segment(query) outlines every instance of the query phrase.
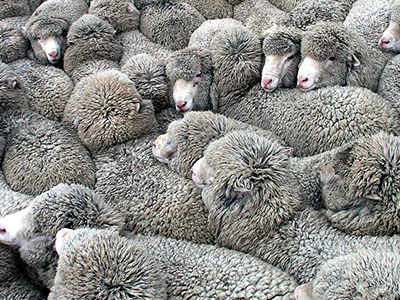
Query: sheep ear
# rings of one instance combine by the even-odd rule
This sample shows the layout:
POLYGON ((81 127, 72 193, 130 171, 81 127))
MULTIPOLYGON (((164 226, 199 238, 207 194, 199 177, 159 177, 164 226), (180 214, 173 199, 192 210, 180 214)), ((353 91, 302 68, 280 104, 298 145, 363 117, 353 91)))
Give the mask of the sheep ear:
POLYGON ((18 89, 22 88, 22 84, 21 83, 18 79, 19 78, 9 78, 7 83, 9 88, 14 89, 18 89))
POLYGON ((361 64, 357 57, 353 54, 352 55, 352 63, 354 67, 357 67, 361 65, 361 64))
POLYGON ((291 157, 293 152, 293 148, 291 147, 285 147, 284 146, 283 151, 288 157, 291 157))
POLYGON ((301 285, 296 288, 295 291, 295 295, 294 295, 296 300, 314 300, 313 293, 313 286, 311 281, 310 283, 301 285))
POLYGON ((136 112, 139 112, 141 107, 140 103, 136 103, 134 104, 136 112))
POLYGON ((243 187, 238 187, 240 188, 235 188, 226 191, 226 200, 225 204, 228 206, 229 206, 238 200, 247 199, 251 198, 252 194, 251 190, 248 189, 243 187))

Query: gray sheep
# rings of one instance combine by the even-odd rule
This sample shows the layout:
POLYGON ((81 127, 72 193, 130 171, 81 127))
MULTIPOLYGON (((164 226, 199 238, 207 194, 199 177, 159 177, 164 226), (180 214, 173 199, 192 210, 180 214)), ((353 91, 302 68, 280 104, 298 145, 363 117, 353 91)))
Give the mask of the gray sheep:
POLYGON ((171 94, 176 110, 183 113, 192 110, 206 110, 212 108, 212 101, 210 93, 213 76, 213 71, 211 58, 208 51, 196 48, 187 48, 175 52, 171 54, 166 65, 166 73, 170 86, 171 94))
POLYGON ((206 149, 204 158, 212 176, 211 183, 202 190, 202 198, 209 211, 209 225, 217 240, 218 245, 252 254, 286 271, 300 283, 307 283, 315 277, 322 263, 337 256, 349 254, 364 249, 398 249, 400 241, 398 236, 388 237, 354 236, 345 234, 332 227, 322 213, 308 209, 301 210, 300 188, 293 179, 293 174, 288 164, 288 157, 282 146, 254 133, 235 131, 210 144, 206 149))
POLYGON ((297 76, 298 68, 301 58, 300 48, 302 35, 301 31, 294 27, 286 26, 281 26, 275 25, 262 33, 263 45, 262 49, 265 59, 264 65, 262 69, 261 86, 267 91, 274 91, 276 88, 281 87, 294 88, 297 83, 297 76))
POLYGON ((310 26, 304 35, 301 44, 302 61, 299 67, 298 74, 298 85, 304 91, 327 86, 344 86, 344 85, 365 87, 376 92, 384 63, 376 61, 370 50, 356 32, 348 29, 339 23, 329 22, 318 22, 316 25, 310 26))
POLYGON ((142 7, 138 6, 139 10, 141 10, 140 19, 140 31, 153 42, 163 45, 172 50, 178 50, 187 46, 191 35, 205 20, 198 10, 186 3, 182 3, 171 0, 166 0, 158 1, 152 0, 151 3, 142 7))
POLYGON ((104 197, 113 209, 125 215, 125 230, 149 235, 156 233, 168 237, 204 243, 213 243, 214 239, 207 227, 207 212, 201 198, 200 192, 192 180, 181 177, 166 166, 159 163, 152 155, 152 144, 158 134, 151 134, 109 148, 104 151, 95 153, 94 158, 97 170, 96 176, 97 180, 95 191, 104 197))
POLYGON ((160 44, 155 43, 138 30, 133 30, 117 35, 120 42, 123 47, 123 55, 120 62, 121 66, 127 63, 131 58, 133 56, 140 54, 146 54, 154 56, 156 59, 160 59, 165 64, 169 56, 173 51, 164 46, 160 44))
POLYGON ((400 102, 398 97, 400 89, 400 75, 399 77, 400 69, 400 55, 396 55, 386 64, 384 70, 383 68, 382 74, 380 79, 377 93, 392 103, 394 107, 396 107, 400 112, 400 102))
POLYGON ((389 25, 382 34, 379 40, 379 44, 381 48, 388 51, 392 51, 398 53, 400 49, 399 45, 400 39, 400 1, 394 1, 391 6, 390 11, 389 25))
POLYGON ((4 18, 20 16, 31 15, 32 12, 27 0, 4 0, 6 1, 2 1, 2 5, 0 8, 0 20, 4 19, 4 18))
POLYGON ((81 65, 86 62, 91 61, 107 60, 119 63, 123 52, 123 47, 118 41, 115 35, 115 29, 110 24, 96 16, 88 14, 85 14, 72 24, 68 33, 67 40, 69 45, 64 56, 64 71, 76 81, 75 77, 77 76, 74 72, 81 65))
POLYGON ((95 182, 95 172, 94 165, 89 153, 74 133, 63 126, 58 122, 47 119, 38 114, 25 110, 27 111, 13 111, 3 114, 1 124, 2 132, 6 132, 6 146, 2 163, 2 167, 6 180, 12 189, 18 192, 31 195, 38 195, 59 183, 80 183, 89 187, 93 187, 95 182))
POLYGON ((351 254, 337 257, 324 263, 313 281, 298 287, 295 292, 295 300, 301 300, 346 299, 355 299, 359 300, 372 299, 398 299, 400 295, 399 277, 400 269, 399 252, 381 249, 378 251, 361 251, 351 254))
POLYGON ((205 0, 201 1, 191 0, 179 0, 177 1, 186 3, 190 5, 196 9, 203 15, 205 19, 219 19, 233 17, 233 5, 226 0, 205 0))
POLYGON ((269 28, 275 24, 277 24, 284 20, 288 15, 283 11, 271 3, 267 0, 246 0, 241 3, 234 6, 234 18, 240 21, 250 30, 256 35, 260 35, 262 31, 269 28))
POLYGON ((26 34, 30 41, 34 55, 38 62, 45 65, 58 65, 62 62, 63 56, 67 46, 66 37, 68 31, 71 24, 88 11, 88 5, 82 0, 49 0, 44 2, 34 11, 26 24, 26 34))
POLYGON ((198 244, 159 237, 133 236, 128 239, 121 237, 116 233, 103 230, 84 229, 74 230, 63 229, 57 234, 56 248, 60 255, 59 264, 55 284, 50 295, 49 300, 54 295, 60 295, 55 299, 74 299, 83 294, 97 295, 112 296, 132 294, 132 289, 136 295, 147 292, 153 296, 143 295, 142 299, 186 299, 190 298, 213 299, 234 299, 238 298, 245 299, 292 299, 294 288, 296 284, 287 274, 251 256, 238 252, 214 246, 198 244), (112 266, 120 271, 121 275, 113 278, 114 283, 118 283, 125 288, 112 289, 104 287, 101 283, 109 278, 107 270, 112 266), (82 266, 86 272, 74 272, 75 260, 86 261, 82 266), (88 280, 82 278, 80 274, 86 278, 89 274, 92 278, 88 286, 82 284, 88 280), (117 266, 114 265, 115 257, 121 257, 117 266), (107 250, 107 257, 102 256, 107 250), (99 262, 98 257, 103 257, 99 262))
POLYGON ((20 77, 26 94, 29 100, 29 108, 34 111, 52 120, 59 121, 61 120, 65 106, 73 90, 73 83, 70 77, 62 70, 53 66, 45 66, 28 59, 15 61, 9 64, 20 77))
POLYGON ((21 30, 11 25, 6 22, 0 21, 0 60, 5 63, 9 63, 13 61, 27 57, 27 53, 29 45, 28 41, 21 30))
POLYGON ((139 25, 139 21, 140 13, 131 1, 127 0, 115 0, 111 1, 105 0, 92 0, 90 4, 89 10, 89 14, 95 15, 111 24, 118 33, 138 29, 139 25))
POLYGON ((331 161, 319 167, 319 171, 322 188, 322 195, 323 205, 326 209, 325 213, 332 225, 337 228, 350 234, 365 235, 391 235, 400 233, 400 220, 397 209, 400 201, 398 193, 400 178, 398 170, 398 163, 400 159, 400 141, 398 137, 381 132, 368 138, 362 138, 350 143, 333 155, 331 161))
POLYGON ((151 100, 153 104, 154 110, 157 113, 170 106, 169 88, 167 81, 164 63, 158 59, 148 54, 138 54, 131 57, 125 64, 121 66, 121 72, 125 73, 135 84, 137 90, 143 98, 151 100))
POLYGON ((140 136, 147 133, 154 132, 157 128, 157 124, 154 113, 154 109, 150 101, 144 101, 136 90, 135 85, 126 75, 116 70, 110 70, 106 71, 99 71, 81 80, 77 85, 66 106, 64 111, 63 122, 76 129, 77 133, 83 144, 92 151, 106 148, 111 146, 140 136))

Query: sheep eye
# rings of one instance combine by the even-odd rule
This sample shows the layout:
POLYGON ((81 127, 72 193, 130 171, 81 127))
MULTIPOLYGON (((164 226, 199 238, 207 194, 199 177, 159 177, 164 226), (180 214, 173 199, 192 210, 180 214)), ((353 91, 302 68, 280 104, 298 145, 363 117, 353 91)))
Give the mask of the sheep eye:
POLYGON ((42 38, 38 38, 37 40, 40 44, 41 42, 42 44, 43 40, 42 38))
POLYGON ((332 62, 335 61, 336 58, 334 56, 330 56, 328 59, 328 61, 332 62))
POLYGON ((291 55, 286 59, 288 60, 292 60, 294 57, 293 53, 292 55, 291 55))
POLYGON ((202 74, 200 70, 196 75, 195 77, 199 78, 199 76, 200 78, 202 74))

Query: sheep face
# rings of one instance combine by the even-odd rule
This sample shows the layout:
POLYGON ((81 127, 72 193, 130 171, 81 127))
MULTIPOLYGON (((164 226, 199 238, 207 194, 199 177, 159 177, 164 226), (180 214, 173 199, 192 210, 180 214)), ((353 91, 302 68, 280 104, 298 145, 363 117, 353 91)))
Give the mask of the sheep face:
POLYGON ((176 52, 171 55, 166 66, 166 72, 172 91, 172 98, 176 108, 176 110, 183 113, 192 110, 205 110, 210 108, 211 104, 210 96, 209 96, 212 77, 212 67, 211 60, 209 53, 194 49, 186 49, 176 52))
POLYGON ((382 49, 390 51, 397 52, 396 53, 400 51, 400 24, 396 22, 392 21, 390 21, 388 28, 384 31, 379 41, 379 45, 382 49))
POLYGON ((155 158, 160 162, 168 164, 171 158, 176 156, 178 155, 177 148, 177 147, 171 140, 168 133, 167 133, 157 137, 157 138, 154 142, 152 148, 152 152, 155 158))
POLYGON ((35 198, 31 204, 25 209, 13 214, 8 215, 0 219, 0 241, 4 243, 17 245, 21 246, 26 243, 31 239, 40 236, 46 236, 54 238, 58 230, 65 227, 70 228, 74 228, 86 226, 97 228, 109 228, 118 230, 122 228, 123 218, 106 205, 103 202, 93 191, 80 185, 70 185, 60 184, 45 193, 35 198))
POLYGON ((207 147, 204 157, 205 161, 200 161, 194 171, 201 184, 204 179, 208 177, 211 182, 202 189, 202 198, 210 213, 209 217, 211 229, 223 245, 233 247, 242 243, 247 244, 252 239, 242 240, 244 236, 258 236, 266 235, 284 221, 288 219, 299 206, 299 192, 292 173, 289 170, 287 153, 284 147, 252 132, 234 131, 213 142, 207 147), (203 170, 211 170, 211 177, 203 176, 203 170), (241 232, 237 237, 233 232, 241 232))
POLYGON ((40 46, 45 54, 49 62, 54 65, 58 63, 60 61, 61 57, 61 49, 63 38, 64 37, 56 36, 50 36, 44 39, 39 37, 37 41, 40 46))
POLYGON ((324 263, 312 282, 297 287, 295 291, 295 300, 345 299, 369 300, 376 299, 390 299, 395 300, 400 298, 399 289, 399 279, 400 263, 398 257, 398 253, 385 249, 379 249, 382 251, 361 251, 349 255, 339 256, 324 263))
POLYGON ((56 235, 56 249, 59 254, 57 272, 49 299, 78 299, 92 297, 98 299, 166 299, 166 282, 155 260, 135 247, 133 243, 113 232, 105 230, 85 229, 72 230, 62 229, 56 235))
POLYGON ((297 83, 301 90, 306 91, 327 86, 333 86, 337 85, 342 86, 347 85, 347 81, 349 74, 353 68, 360 66, 360 54, 354 49, 363 43, 354 36, 344 30, 343 26, 338 25, 334 23, 322 22, 313 26, 306 32, 301 44, 302 60, 299 67, 297 78, 297 83))
POLYGON ((381 133, 368 138, 363 138, 339 151, 334 156, 332 162, 319 168, 322 191, 323 204, 327 209, 326 213, 332 224, 340 229, 353 234, 366 235, 392 235, 400 232, 399 202, 400 178, 399 164, 400 158, 400 139, 392 135, 381 133))
POLYGON ((271 92, 280 86, 291 88, 295 87, 298 66, 300 62, 300 50, 301 36, 297 29, 293 28, 279 27, 275 25, 269 29, 263 32, 263 51, 265 58, 264 66, 262 72, 261 85, 267 92, 271 92))

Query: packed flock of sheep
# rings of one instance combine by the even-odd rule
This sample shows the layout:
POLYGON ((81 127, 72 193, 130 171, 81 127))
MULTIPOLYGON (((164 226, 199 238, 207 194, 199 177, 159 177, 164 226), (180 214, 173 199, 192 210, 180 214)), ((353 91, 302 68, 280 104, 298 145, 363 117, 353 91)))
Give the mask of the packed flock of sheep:
POLYGON ((400 55, 400 0, 134 0, 5 0, 0 2, 0 146, 1 160, 0 185, 0 299, 335 299, 400 299, 400 55))

